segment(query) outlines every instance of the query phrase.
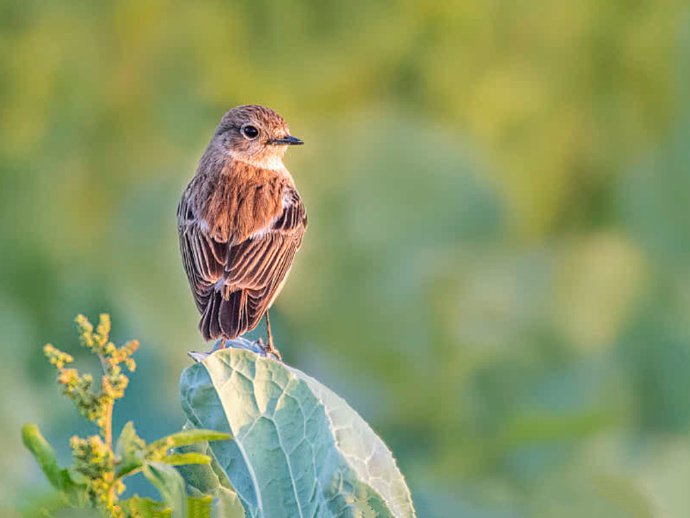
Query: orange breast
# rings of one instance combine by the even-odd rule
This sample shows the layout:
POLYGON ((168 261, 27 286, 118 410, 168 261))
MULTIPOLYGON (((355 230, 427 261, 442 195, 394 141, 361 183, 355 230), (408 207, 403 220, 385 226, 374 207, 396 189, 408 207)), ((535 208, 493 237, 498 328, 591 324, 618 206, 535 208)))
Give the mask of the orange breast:
POLYGON ((208 224, 212 236, 217 240, 238 243, 267 227, 282 211, 282 195, 287 179, 274 170, 260 168, 241 162, 229 161, 217 179, 218 183, 203 207, 204 218, 208 224))

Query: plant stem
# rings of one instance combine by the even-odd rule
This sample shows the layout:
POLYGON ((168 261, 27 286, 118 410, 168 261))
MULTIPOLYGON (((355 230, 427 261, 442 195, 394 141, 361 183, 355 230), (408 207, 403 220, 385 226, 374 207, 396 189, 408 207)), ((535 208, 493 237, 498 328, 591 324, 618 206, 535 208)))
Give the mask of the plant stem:
MULTIPOLYGON (((108 394, 107 401, 104 408, 104 412, 101 419, 101 431, 105 443, 108 449, 113 452, 112 425, 112 421, 115 399, 108 394)), ((109 486, 107 496, 106 507, 111 516, 115 517, 115 503, 117 499, 116 492, 116 476, 115 469, 113 466, 113 470, 106 476, 109 486)), ((104 377, 107 377, 109 373, 108 364, 104 357, 100 354, 98 354, 104 377)))
MULTIPOLYGON (((102 418, 102 424, 101 428, 104 440, 108 448, 112 451, 112 419, 114 404, 114 399, 110 397, 108 398, 102 418)), ((100 354, 97 355, 100 361, 104 376, 108 376, 108 365, 104 357, 100 354)))
POLYGON ((103 424, 102 431, 105 443, 110 450, 112 450, 112 417, 114 405, 114 400, 111 399, 107 404, 105 410, 103 418, 103 424))

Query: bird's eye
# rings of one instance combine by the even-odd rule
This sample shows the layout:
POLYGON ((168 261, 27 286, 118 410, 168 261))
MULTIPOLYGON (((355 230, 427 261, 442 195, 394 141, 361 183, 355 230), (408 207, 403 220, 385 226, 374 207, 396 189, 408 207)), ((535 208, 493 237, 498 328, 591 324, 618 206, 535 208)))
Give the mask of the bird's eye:
POLYGON ((255 126, 251 125, 246 125, 242 127, 241 131, 242 133, 246 138, 251 140, 256 138, 258 136, 259 132, 259 131, 255 126))

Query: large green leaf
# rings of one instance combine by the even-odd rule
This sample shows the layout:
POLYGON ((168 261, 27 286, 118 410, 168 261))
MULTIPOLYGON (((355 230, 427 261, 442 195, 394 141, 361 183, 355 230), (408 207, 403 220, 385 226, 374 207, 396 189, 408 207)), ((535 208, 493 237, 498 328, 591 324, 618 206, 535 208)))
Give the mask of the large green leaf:
POLYGON ((302 516, 341 516, 414 517, 415 513, 409 491, 390 451, 364 420, 339 397, 312 378, 279 362, 246 350, 229 348, 214 353, 184 371, 181 381, 182 404, 189 420, 195 427, 208 428, 231 433, 233 440, 211 443, 210 449, 235 489, 249 516, 267 517, 302 516))

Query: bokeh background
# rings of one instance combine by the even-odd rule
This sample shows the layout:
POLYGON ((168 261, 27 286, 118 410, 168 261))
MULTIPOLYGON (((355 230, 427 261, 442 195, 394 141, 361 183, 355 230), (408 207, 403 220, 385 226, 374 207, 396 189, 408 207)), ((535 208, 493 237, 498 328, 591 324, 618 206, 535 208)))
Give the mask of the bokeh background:
POLYGON ((196 330, 197 317, 178 255, 175 216, 176 203, 223 112, 236 104, 261 103, 277 109, 308 145, 288 152, 287 160, 309 209, 310 229, 273 318, 284 359, 341 393, 388 442, 405 473, 421 517, 690 517, 690 8, 683 0, 543 2, 241 1, 180 2, 125 0, 119 2, 2 0, 0 8, 0 515, 15 516, 51 492, 31 457, 20 447, 19 428, 26 421, 38 422, 67 462, 66 440, 80 429, 77 414, 59 394, 40 347, 48 340, 87 361, 78 348, 72 320, 77 313, 112 313, 116 339, 140 338, 139 367, 125 401, 116 409, 118 426, 132 418, 147 439, 177 430, 184 421, 177 394, 178 373, 190 363, 185 352, 205 348, 196 330))

